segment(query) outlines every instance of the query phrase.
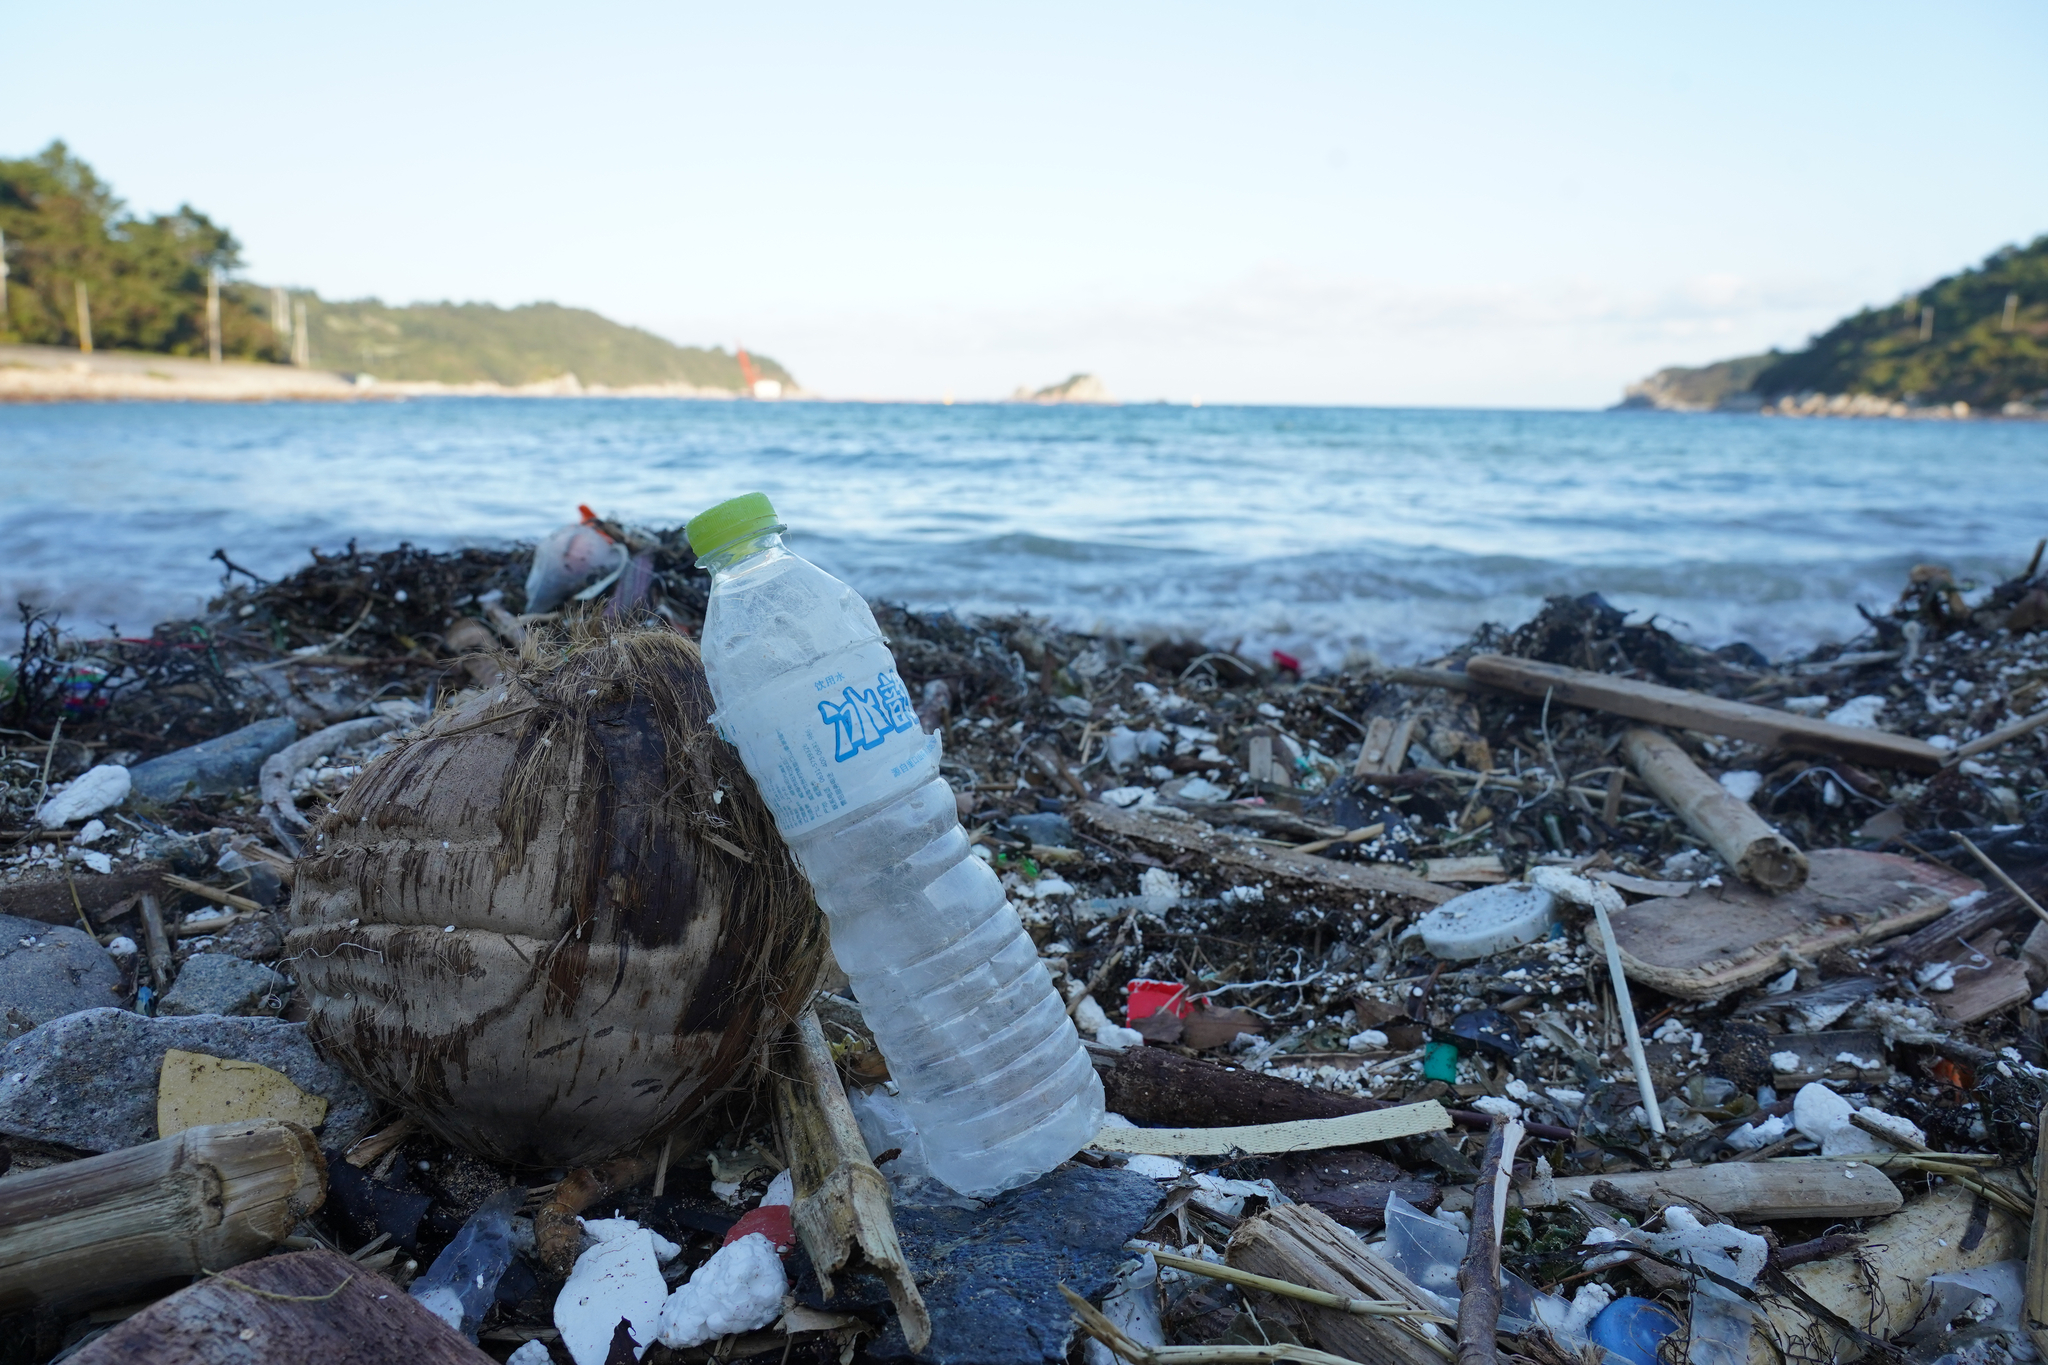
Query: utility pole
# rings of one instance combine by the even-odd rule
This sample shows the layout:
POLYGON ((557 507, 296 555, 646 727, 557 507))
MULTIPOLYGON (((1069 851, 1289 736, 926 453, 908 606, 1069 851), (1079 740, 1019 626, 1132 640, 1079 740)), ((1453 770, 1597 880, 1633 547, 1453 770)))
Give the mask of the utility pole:
POLYGON ((303 368, 311 368, 310 336, 308 331, 306 304, 302 301, 294 301, 293 306, 293 335, 292 354, 293 364, 303 368))
POLYGON ((274 335, 274 351, 280 358, 292 355, 292 321, 287 292, 282 288, 274 286, 271 290, 271 324, 274 335))
POLYGON ((1930 306, 1921 308, 1919 338, 1923 342, 1931 340, 1933 335, 1934 319, 1935 310, 1930 306))
POLYGON ((93 353, 93 344, 91 320, 87 285, 81 280, 76 280, 74 284, 76 317, 79 346, 82 353, 89 354, 93 353))
POLYGON ((220 294, 220 274, 218 268, 212 268, 208 276, 207 313, 209 356, 211 363, 218 365, 222 363, 222 348, 220 294))
MULTIPOLYGON (((2007 332, 2014 331, 2016 324, 2016 316, 2019 303, 2019 294, 2010 291, 2005 299, 2001 330, 2007 332)), ((0 307, 4 307, 4 264, 0 264, 0 307)))

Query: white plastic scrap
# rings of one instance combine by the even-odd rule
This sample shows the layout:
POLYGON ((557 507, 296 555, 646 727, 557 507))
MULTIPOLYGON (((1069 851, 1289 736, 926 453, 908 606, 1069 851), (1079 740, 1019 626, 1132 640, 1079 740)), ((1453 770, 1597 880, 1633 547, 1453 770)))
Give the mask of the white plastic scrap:
POLYGON ((95 766, 79 777, 54 789, 49 797, 37 811, 37 820, 44 828, 57 828, 98 813, 126 800, 132 788, 129 770, 122 765, 103 764, 95 766))
POLYGON ((1741 801, 1747 802, 1753 799, 1763 783, 1763 775, 1759 772, 1748 770, 1738 770, 1724 773, 1719 777, 1719 784, 1732 796, 1741 801))
POLYGON ((1906 1119, 1866 1106, 1859 1109, 1822 1084, 1815 1082, 1801 1088, 1794 1100, 1793 1122, 1803 1135, 1821 1144, 1822 1154, 1831 1157, 1892 1150, 1886 1144, 1851 1121, 1852 1116, 1860 1113, 1866 1120, 1914 1143, 1925 1144, 1926 1137, 1923 1131, 1906 1119))
POLYGON ((1728 1146, 1737 1150, 1746 1151, 1757 1150, 1783 1139, 1794 1128, 1790 1116, 1776 1116, 1757 1123, 1745 1124, 1728 1134, 1725 1140, 1728 1146))
MULTIPOLYGON (((1159 1298, 1159 1268, 1151 1253, 1147 1252, 1139 1262, 1119 1274, 1112 1290, 1103 1300, 1102 1313, 1128 1336, 1147 1347, 1167 1345, 1159 1298)), ((1120 1365, 1120 1358, 1091 1337, 1086 1344, 1086 1365, 1120 1365)))
POLYGON ((1827 722, 1856 728, 1878 728, 1878 718, 1887 705, 1887 699, 1881 695, 1864 695, 1852 698, 1826 716, 1827 722))
POLYGON ((1156 917, 1162 915, 1179 903, 1183 895, 1183 887, 1173 873, 1161 868, 1148 868, 1141 874, 1138 893, 1145 913, 1156 917))
POLYGON ((1769 1247, 1763 1236, 1743 1231, 1728 1223, 1702 1224, 1689 1208, 1677 1204, 1663 1210, 1664 1233, 1632 1233, 1652 1250, 1669 1257, 1681 1259, 1745 1286, 1753 1285, 1766 1264, 1769 1247))
POLYGON ((581 1220, 583 1229, 596 1242, 579 1256, 554 1305, 553 1320, 576 1365, 605 1365, 618 1323, 626 1321, 634 1341, 636 1361, 653 1344, 667 1288, 659 1263, 677 1255, 681 1249, 630 1219, 581 1220))

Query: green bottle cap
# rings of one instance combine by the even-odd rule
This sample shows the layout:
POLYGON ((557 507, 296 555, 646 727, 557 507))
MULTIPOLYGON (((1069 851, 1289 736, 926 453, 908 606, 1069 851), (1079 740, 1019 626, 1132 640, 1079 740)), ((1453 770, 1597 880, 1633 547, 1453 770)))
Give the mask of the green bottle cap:
POLYGON ((778 529, 780 524, 770 501, 764 493, 752 492, 724 501, 697 515, 686 524, 685 533, 692 550, 699 558, 722 549, 740 539, 778 529))

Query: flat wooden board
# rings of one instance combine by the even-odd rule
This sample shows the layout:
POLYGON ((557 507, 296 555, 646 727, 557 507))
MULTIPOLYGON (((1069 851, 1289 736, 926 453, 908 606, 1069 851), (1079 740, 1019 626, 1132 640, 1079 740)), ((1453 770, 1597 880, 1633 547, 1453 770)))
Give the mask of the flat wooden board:
POLYGON ((1649 1202, 1683 1200, 1697 1203, 1728 1218, 1742 1221, 1813 1217, 1833 1220, 1890 1215, 1904 1206, 1902 1194, 1881 1169, 1852 1160, 1800 1159, 1754 1162, 1728 1162, 1684 1169, 1561 1178, 1554 1183, 1560 1197, 1592 1198, 1591 1185, 1603 1180, 1649 1202))
MULTIPOLYGON (((1894 855, 1842 849, 1812 851, 1808 881, 1796 891, 1775 895, 1731 880, 1718 887, 1700 887, 1685 895, 1645 900, 1610 916, 1629 978, 1687 999, 1715 999, 1783 972, 1789 962, 1788 951, 1811 962, 1828 951, 1867 943, 1909 930, 1944 914, 1951 900, 1982 888, 1978 882, 1943 868, 1894 855)), ((1598 926, 1588 926, 1589 936, 1598 940, 1598 926)))
POLYGON ((1098 1150, 1170 1156, 1210 1156, 1236 1152, 1270 1154, 1355 1146, 1451 1128, 1450 1115, 1434 1100, 1338 1117, 1267 1124, 1206 1128, 1104 1128, 1090 1144, 1098 1150))
POLYGON ((1455 889, 1431 883, 1403 867, 1381 864, 1345 862, 1270 848, 1226 835, 1198 819, 1177 820, 1133 810, 1117 810, 1096 801, 1080 805, 1075 813, 1082 824, 1102 834, 1120 837, 1169 855, 1190 854, 1243 871, 1250 880, 1269 880, 1310 892, 1351 897, 1364 903, 1371 897, 1391 895, 1433 906, 1460 894, 1455 889))

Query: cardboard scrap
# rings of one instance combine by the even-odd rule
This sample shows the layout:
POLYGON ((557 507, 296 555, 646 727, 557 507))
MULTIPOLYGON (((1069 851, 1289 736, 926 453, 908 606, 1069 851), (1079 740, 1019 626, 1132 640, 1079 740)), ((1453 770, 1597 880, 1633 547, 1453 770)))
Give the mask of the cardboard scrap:
POLYGON ((1684 895, 1642 901, 1611 915, 1627 977, 1685 999, 1715 999, 1775 976, 1796 959, 1811 961, 1834 949, 1853 947, 1908 930, 1942 915, 1951 900, 1982 888, 1978 882, 1946 869, 1894 855, 1846 849, 1811 851, 1809 879, 1797 890, 1777 895, 1731 881, 1719 886, 1701 886, 1684 895))
POLYGON ((1220 1155, 1232 1152, 1268 1154, 1354 1146, 1450 1128, 1451 1117, 1436 1100, 1335 1117, 1268 1124, 1185 1129, 1103 1128, 1091 1144, 1096 1150, 1170 1156, 1220 1155))
POLYGON ((157 1120, 160 1139, 194 1127, 271 1117, 297 1123, 309 1129, 318 1128, 326 1119, 328 1101, 300 1090, 285 1074, 260 1064, 170 1048, 165 1052, 159 1076, 157 1120))

